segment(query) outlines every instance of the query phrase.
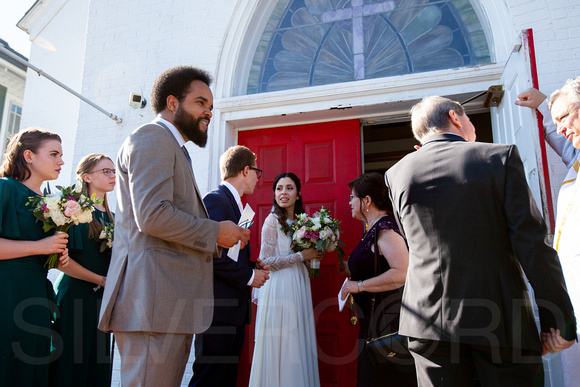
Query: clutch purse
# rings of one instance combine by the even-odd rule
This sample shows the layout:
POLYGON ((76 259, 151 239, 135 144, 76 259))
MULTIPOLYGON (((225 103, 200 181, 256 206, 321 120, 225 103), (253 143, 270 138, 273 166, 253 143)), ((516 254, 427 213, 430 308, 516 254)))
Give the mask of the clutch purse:
POLYGON ((400 364, 399 360, 413 358, 408 349, 407 337, 395 332, 375 338, 370 338, 366 340, 366 347, 371 362, 376 366, 383 365, 390 362, 400 364))

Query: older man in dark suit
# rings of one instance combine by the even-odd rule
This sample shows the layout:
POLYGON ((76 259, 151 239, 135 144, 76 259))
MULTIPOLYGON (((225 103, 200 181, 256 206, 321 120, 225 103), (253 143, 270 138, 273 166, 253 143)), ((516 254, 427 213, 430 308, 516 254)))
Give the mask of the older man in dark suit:
MULTIPOLYGON (((194 373, 189 386, 205 386, 236 387, 239 360, 245 339, 245 327, 250 321, 251 310, 250 305, 251 288, 262 286, 269 277, 269 267, 262 268, 258 260, 258 269, 250 259, 250 246, 248 245, 240 250, 236 261, 228 256, 228 249, 223 251, 221 257, 213 260, 214 274, 214 312, 211 326, 205 333, 196 335, 195 342, 196 359, 192 367, 194 373)), ((243 211, 241 197, 253 193, 262 171, 256 167, 256 155, 246 147, 238 145, 228 149, 220 158, 220 165, 222 184, 216 189, 208 193, 203 199, 211 219, 218 221, 228 220, 238 223, 243 211)))
POLYGON ((526 182, 524 169, 516 147, 511 145, 475 143, 475 128, 459 103, 441 97, 427 97, 412 109, 413 134, 423 144, 419 150, 405 157, 385 174, 396 215, 408 240, 410 259, 401 314, 400 333, 409 336, 409 347, 415 359, 420 386, 470 386, 478 376, 482 386, 543 385, 542 348, 524 275, 529 279, 538 305, 542 332, 551 332, 556 345, 544 345, 544 351, 558 351, 571 345, 575 339, 576 324, 557 254, 546 242, 546 226, 535 204, 526 182))

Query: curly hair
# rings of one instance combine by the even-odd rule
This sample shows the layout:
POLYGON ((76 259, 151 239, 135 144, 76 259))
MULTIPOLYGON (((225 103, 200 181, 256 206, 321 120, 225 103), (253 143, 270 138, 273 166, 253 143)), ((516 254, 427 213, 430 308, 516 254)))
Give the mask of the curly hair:
POLYGON ((40 148, 47 140, 55 140, 62 144, 60 136, 58 134, 37 128, 28 128, 11 136, 3 157, 2 165, 0 167, 0 177, 10 177, 18 181, 25 181, 30 178, 31 172, 24 157, 24 153, 27 149, 36 154, 40 148))
POLYGON ((158 114, 167 108, 167 98, 171 95, 177 98, 181 102, 185 97, 191 83, 197 80, 201 81, 210 86, 212 79, 207 71, 191 66, 179 66, 168 69, 159 75, 154 82, 151 94, 151 105, 154 112, 158 114))
POLYGON ((294 183, 296 187, 298 197, 295 203, 294 210, 294 215, 305 213, 303 205, 303 201, 301 193, 301 184, 300 180, 294 173, 290 172, 284 172, 277 175, 274 180, 272 189, 274 193, 273 202, 273 213, 278 216, 278 221, 284 230, 287 226, 287 222, 288 218, 286 210, 278 205, 275 195, 276 187, 280 179, 285 178, 290 178, 294 183))

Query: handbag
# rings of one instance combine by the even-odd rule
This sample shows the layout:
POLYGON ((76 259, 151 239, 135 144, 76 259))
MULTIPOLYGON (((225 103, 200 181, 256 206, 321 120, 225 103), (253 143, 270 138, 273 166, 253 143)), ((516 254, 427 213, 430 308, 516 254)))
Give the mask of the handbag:
POLYGON ((379 366, 388 363, 394 363, 401 364, 400 359, 411 359, 412 357, 408 349, 407 341, 408 343, 408 338, 395 332, 375 338, 370 338, 366 340, 367 351, 370 359, 374 366, 379 366))
MULTIPOLYGON (((365 344, 370 361, 376 366, 380 366, 389 363, 394 363, 398 365, 413 365, 412 356, 408 349, 408 340, 406 336, 403 336, 395 332, 372 338, 371 329, 375 308, 376 292, 371 300, 370 320, 367 339, 365 344)), ((376 231, 374 244, 375 250, 375 276, 377 275, 378 253, 378 245, 377 241, 378 235, 376 231)))

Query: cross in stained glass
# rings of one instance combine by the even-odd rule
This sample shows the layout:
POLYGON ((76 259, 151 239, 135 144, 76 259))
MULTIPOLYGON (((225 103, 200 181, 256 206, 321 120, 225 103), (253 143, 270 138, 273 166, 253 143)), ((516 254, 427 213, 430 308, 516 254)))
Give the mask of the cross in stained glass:
POLYGON ((365 79, 364 35, 363 26, 363 16, 368 16, 394 10, 395 8, 395 1, 386 1, 378 3, 362 5, 364 0, 351 0, 351 7, 334 11, 324 12, 321 19, 325 22, 332 22, 352 18, 352 31, 354 62, 354 80, 365 79))

